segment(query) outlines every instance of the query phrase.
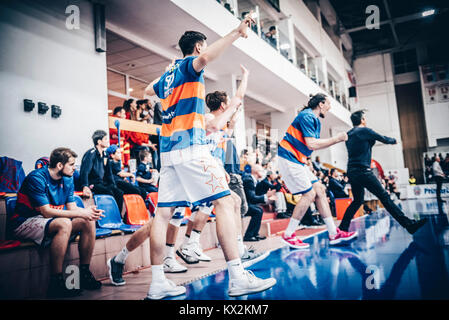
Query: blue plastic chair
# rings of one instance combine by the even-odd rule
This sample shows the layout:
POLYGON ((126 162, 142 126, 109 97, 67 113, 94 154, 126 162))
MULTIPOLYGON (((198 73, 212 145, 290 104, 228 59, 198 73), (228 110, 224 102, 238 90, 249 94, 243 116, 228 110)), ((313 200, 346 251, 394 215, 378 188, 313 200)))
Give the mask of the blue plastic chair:
POLYGON ((123 223, 119 209, 114 198, 110 195, 94 195, 94 200, 96 204, 98 209, 104 210, 105 217, 97 221, 99 227, 108 229, 119 230, 126 232, 134 232, 138 230, 141 226, 132 225, 128 225, 123 223))
MULTIPOLYGON (((109 235, 113 232, 109 229, 101 228, 96 227, 96 238, 104 237, 109 235)), ((75 201, 77 206, 83 208, 84 208, 84 204, 82 200, 78 195, 74 195, 75 201)))
POLYGON ((16 207, 17 197, 13 196, 15 197, 8 197, 5 199, 6 207, 6 212, 8 217, 12 215, 14 213, 15 205, 16 207))

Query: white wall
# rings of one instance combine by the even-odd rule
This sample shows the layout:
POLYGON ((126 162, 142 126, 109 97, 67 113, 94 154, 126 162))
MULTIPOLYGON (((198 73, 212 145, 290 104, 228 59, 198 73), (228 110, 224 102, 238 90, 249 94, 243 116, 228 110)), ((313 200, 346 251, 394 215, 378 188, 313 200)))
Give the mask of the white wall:
POLYGON ((105 53, 96 53, 95 48, 93 25, 93 12, 91 3, 82 0, 78 1, 27 1, 1 1, 0 6, 0 85, 1 89, 0 94, 0 155, 8 156, 22 161, 26 174, 34 168, 34 163, 40 156, 48 156, 54 148, 64 146, 73 149, 78 155, 78 164, 86 150, 92 146, 91 137, 94 130, 99 129, 107 130, 107 90, 105 53), (67 30, 65 10, 68 4, 79 5, 81 17, 81 28, 77 30, 67 30), (51 109, 44 115, 37 114, 37 101, 45 102, 49 107, 53 104, 60 106, 63 111, 59 119, 51 119, 51 109), (30 113, 24 112, 23 99, 32 99, 36 104, 35 109, 30 113))
POLYGON ((382 54, 361 58, 354 61, 354 69, 357 81, 357 92, 359 108, 355 109, 367 109, 366 117, 367 117, 368 126, 380 134, 395 138, 399 143, 396 145, 385 145, 378 142, 373 148, 372 157, 380 163, 385 170, 400 168, 404 167, 399 121, 396 100, 393 73, 390 54, 382 54))

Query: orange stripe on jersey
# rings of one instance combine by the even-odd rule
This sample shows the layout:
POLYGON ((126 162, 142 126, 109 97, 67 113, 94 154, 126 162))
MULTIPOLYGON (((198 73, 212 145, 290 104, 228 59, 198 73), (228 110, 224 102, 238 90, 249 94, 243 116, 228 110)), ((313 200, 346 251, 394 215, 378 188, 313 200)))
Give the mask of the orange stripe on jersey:
POLYGON ((307 163, 307 156, 306 156, 294 148, 288 141, 284 140, 283 139, 280 143, 280 147, 281 146, 285 149, 293 154, 297 159, 299 161, 304 164, 307 163))
POLYGON ((298 140, 302 143, 307 146, 307 145, 303 136, 302 132, 301 132, 295 128, 291 125, 290 125, 287 131, 291 136, 298 140))
POLYGON ((169 108, 177 103, 183 99, 194 98, 205 99, 205 88, 203 83, 199 82, 187 82, 173 89, 173 92, 165 99, 161 99, 161 101, 163 112, 169 108))
POLYGON ((192 113, 185 115, 180 115, 172 119, 171 124, 162 124, 162 131, 161 135, 164 137, 169 137, 175 132, 181 131, 185 131, 194 128, 205 129, 205 123, 204 114, 192 113))

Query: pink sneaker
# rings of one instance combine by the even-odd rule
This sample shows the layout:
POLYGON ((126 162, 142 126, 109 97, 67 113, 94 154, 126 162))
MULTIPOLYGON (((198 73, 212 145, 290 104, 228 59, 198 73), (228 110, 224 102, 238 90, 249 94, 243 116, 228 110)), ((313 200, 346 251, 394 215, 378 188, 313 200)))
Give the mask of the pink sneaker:
POLYGON ((339 243, 351 240, 356 237, 358 236, 358 235, 357 231, 353 232, 349 232, 343 231, 338 228, 337 229, 337 234, 333 236, 330 236, 329 234, 329 244, 332 245, 339 244, 339 243))
POLYGON ((299 249, 307 249, 311 246, 307 243, 302 242, 299 238, 297 238, 295 234, 294 234, 287 238, 284 233, 281 238, 284 243, 285 243, 292 248, 299 249))

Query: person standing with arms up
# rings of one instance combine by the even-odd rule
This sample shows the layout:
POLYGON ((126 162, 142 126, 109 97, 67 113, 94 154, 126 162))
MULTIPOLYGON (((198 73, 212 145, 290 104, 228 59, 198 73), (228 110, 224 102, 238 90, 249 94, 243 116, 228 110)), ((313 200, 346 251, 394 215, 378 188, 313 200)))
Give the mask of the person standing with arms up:
POLYGON ((321 123, 319 118, 325 118, 326 113, 331 109, 330 101, 326 95, 320 93, 311 97, 306 107, 299 113, 290 126, 279 146, 278 151, 279 160, 278 161, 279 170, 288 189, 295 195, 301 194, 302 196, 295 207, 291 218, 289 224, 282 237, 282 241, 293 248, 300 249, 309 249, 309 244, 303 242, 296 236, 295 232, 300 222, 310 205, 315 201, 319 212, 325 223, 329 233, 329 243, 332 245, 351 240, 358 235, 356 232, 348 232, 342 231, 335 226, 327 198, 326 193, 326 189, 312 172, 307 165, 307 158, 311 156, 313 150, 324 149, 347 139, 347 134, 342 132, 335 136, 327 139, 320 139, 321 123))
POLYGON ((348 208, 347 208, 339 228, 346 231, 348 230, 353 216, 363 203, 364 199, 364 189, 366 188, 378 198, 386 209, 399 223, 402 227, 406 228, 409 233, 413 234, 428 221, 424 219, 418 221, 408 218, 392 200, 386 190, 375 176, 370 168, 372 148, 376 141, 379 141, 386 144, 397 144, 396 139, 380 135, 373 130, 367 127, 366 119, 364 115, 364 110, 353 112, 351 118, 354 128, 348 132, 348 139, 346 143, 348 154, 348 162, 347 173, 351 186, 354 199, 348 208))

